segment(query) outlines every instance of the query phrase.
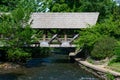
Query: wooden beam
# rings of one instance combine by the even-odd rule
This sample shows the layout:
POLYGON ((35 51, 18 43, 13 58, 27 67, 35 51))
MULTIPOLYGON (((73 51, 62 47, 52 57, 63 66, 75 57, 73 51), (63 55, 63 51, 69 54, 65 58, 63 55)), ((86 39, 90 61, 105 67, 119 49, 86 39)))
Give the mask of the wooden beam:
POLYGON ((49 45, 58 35, 56 34, 48 41, 49 45))
POLYGON ((76 34, 71 40, 70 43, 72 43, 79 35, 80 34, 76 34))

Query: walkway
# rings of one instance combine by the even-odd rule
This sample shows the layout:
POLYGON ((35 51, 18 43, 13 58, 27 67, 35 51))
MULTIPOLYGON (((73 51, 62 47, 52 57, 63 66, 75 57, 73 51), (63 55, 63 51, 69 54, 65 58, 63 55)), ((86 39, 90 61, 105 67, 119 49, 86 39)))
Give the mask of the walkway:
POLYGON ((94 65, 86 61, 81 61, 80 58, 76 58, 75 60, 81 64, 87 67, 95 70, 98 71, 105 73, 109 73, 114 75, 115 76, 120 76, 120 73, 109 69, 105 68, 107 66, 103 65, 94 65))

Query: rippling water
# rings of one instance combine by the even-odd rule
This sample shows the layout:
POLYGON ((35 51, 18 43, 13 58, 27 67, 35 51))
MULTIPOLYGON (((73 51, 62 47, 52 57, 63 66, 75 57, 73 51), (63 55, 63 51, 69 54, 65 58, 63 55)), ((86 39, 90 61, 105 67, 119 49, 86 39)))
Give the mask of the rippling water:
POLYGON ((55 54, 51 55, 51 56, 47 58, 44 58, 40 59, 42 58, 33 59, 27 62, 26 67, 27 68, 19 69, 21 70, 15 72, 9 73, 0 74, 0 80, 101 80, 99 79, 93 75, 83 70, 75 63, 71 63, 70 64, 68 55, 58 54, 55 54))

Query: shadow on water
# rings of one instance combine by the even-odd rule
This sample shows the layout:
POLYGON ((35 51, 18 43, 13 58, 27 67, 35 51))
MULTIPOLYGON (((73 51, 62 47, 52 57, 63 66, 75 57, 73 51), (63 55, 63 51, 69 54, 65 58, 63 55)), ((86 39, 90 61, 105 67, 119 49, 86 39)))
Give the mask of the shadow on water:
POLYGON ((4 74, 0 74, 0 80, 15 80, 19 77, 17 76, 22 76, 23 74, 11 73, 6 73, 4 74))
POLYGON ((69 63, 71 62, 67 59, 57 59, 52 63, 69 63))
POLYGON ((32 59, 26 62, 25 67, 29 68, 36 67, 42 67, 47 65, 45 64, 49 64, 62 63, 66 63, 66 64, 71 62, 67 59, 58 59, 44 58, 38 58, 36 59, 32 59))
POLYGON ((51 60, 50 60, 46 58, 34 58, 36 59, 32 59, 26 62, 25 67, 29 68, 33 67, 37 67, 46 66, 42 63, 51 63, 51 60))

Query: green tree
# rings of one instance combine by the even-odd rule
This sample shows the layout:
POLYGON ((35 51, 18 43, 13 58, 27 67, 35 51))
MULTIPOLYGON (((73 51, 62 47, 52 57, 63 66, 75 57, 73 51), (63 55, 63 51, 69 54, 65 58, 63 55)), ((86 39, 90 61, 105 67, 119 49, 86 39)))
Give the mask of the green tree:
MULTIPOLYGON (((105 55, 110 51, 112 55, 113 54, 111 47, 113 48, 112 45, 114 41, 115 40, 112 40, 108 38, 108 40, 111 40, 107 43, 107 38, 106 41, 104 41, 104 36, 112 37, 119 41, 120 39, 120 32, 119 34, 120 30, 120 25, 119 21, 114 21, 114 17, 110 17, 112 18, 106 19, 104 23, 97 23, 96 25, 86 29, 81 30, 80 32, 81 36, 78 40, 78 43, 76 43, 80 46, 79 47, 83 48, 81 47, 85 48, 82 46, 86 46, 88 50, 89 48, 89 50, 93 52, 91 53, 92 52, 88 53, 93 55, 90 56, 94 56, 94 55, 98 57, 102 56, 101 59, 106 57, 105 55), (107 52, 106 50, 106 54, 103 55, 102 53, 105 52, 105 47, 107 51, 108 48, 110 48, 107 52), (109 45, 106 44, 108 44, 109 42, 109 45), (103 40, 104 42, 102 42, 103 40), (99 53, 100 51, 100 55, 99 53), (95 55, 96 54, 98 55, 95 55)), ((109 56, 108 54, 107 56, 109 56)))
POLYGON ((93 0, 95 1, 91 0, 76 0, 78 1, 74 0, 53 0, 53 3, 50 7, 50 12, 99 12, 100 13, 99 20, 100 21, 105 21, 103 19, 109 18, 109 16, 113 14, 114 8, 116 7, 115 3, 111 0, 93 0))
POLYGON ((31 37, 33 34, 33 32, 31 28, 30 29, 30 24, 28 23, 31 13, 31 11, 29 9, 27 10, 23 8, 19 7, 21 8, 18 8, 14 10, 10 13, 8 14, 4 14, 0 16, 1 21, 0 25, 0 29, 1 33, 3 36, 1 39, 1 41, 5 43, 5 45, 3 46, 8 47, 8 52, 7 50, 8 54, 7 53, 9 60, 15 61, 15 60, 19 61, 20 58, 21 60, 21 57, 28 57, 31 55, 29 54, 28 53, 23 51, 22 48, 23 47, 24 47, 30 44, 31 42, 31 37))
POLYGON ((19 2, 19 0, 0 0, 0 12, 4 12, 2 11, 6 12, 14 10, 17 6, 17 5, 19 2))
POLYGON ((32 6, 32 12, 48 12, 49 10, 49 8, 52 4, 52 0, 0 0, 0 12, 10 12, 19 7, 27 8, 31 8, 32 6))

